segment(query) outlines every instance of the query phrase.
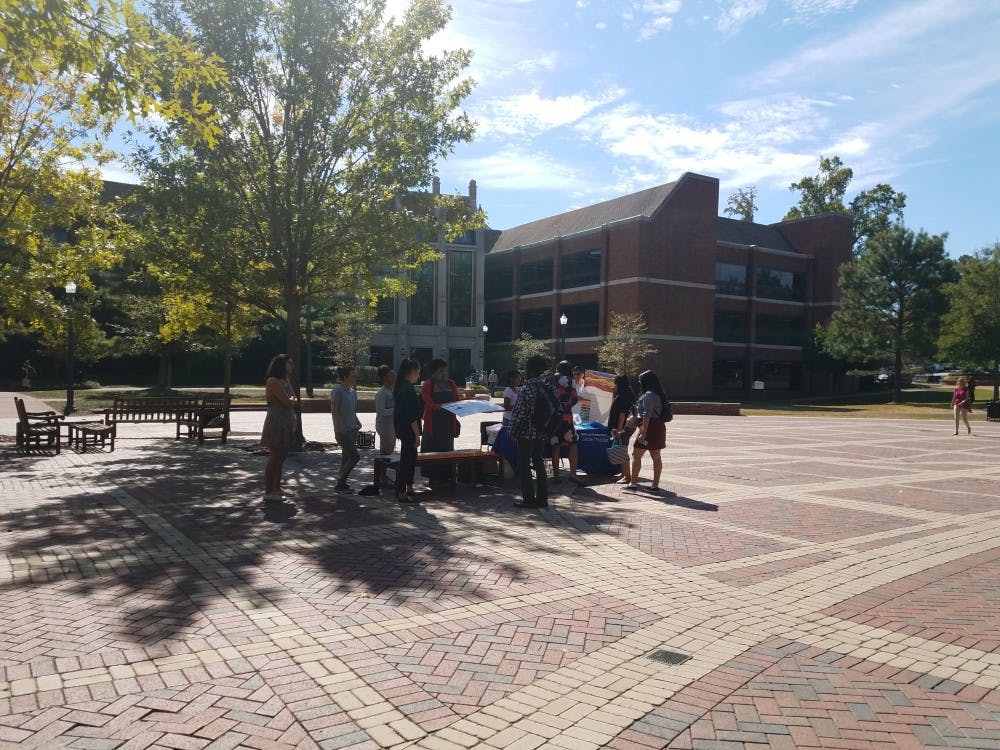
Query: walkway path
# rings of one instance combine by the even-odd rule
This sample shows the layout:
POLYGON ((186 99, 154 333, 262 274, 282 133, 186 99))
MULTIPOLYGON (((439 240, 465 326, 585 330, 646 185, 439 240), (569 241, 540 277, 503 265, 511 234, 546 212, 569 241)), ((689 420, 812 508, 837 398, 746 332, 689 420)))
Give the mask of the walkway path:
MULTIPOLYGON (((559 494, 548 511, 515 511, 507 488, 461 487, 457 497, 427 499, 420 507, 331 492, 337 454, 305 454, 291 459, 287 482, 295 501, 267 514, 256 502, 262 458, 245 451, 260 415, 239 415, 231 445, 199 446, 166 438, 170 428, 122 425, 117 452, 17 458, 9 448, 0 453, 0 741, 27 747, 153 747, 686 748, 690 749, 1000 747, 1000 425, 976 423, 976 436, 952 437, 949 422, 791 418, 679 418, 671 425, 665 485, 677 494, 628 493, 609 483, 559 494)), ((306 415, 310 438, 330 429, 324 415, 306 415)))

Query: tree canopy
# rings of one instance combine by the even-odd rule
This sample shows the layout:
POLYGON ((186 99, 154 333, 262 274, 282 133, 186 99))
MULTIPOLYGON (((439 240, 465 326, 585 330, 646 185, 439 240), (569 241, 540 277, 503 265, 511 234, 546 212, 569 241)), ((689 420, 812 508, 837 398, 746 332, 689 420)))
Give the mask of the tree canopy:
POLYGON ((823 349, 833 356, 873 365, 892 359, 894 370, 894 401, 899 402, 904 356, 928 356, 933 353, 942 314, 946 304, 944 285, 955 278, 953 264, 944 252, 945 235, 929 235, 924 232, 914 233, 899 224, 870 237, 864 254, 841 267, 840 283, 842 291, 840 307, 833 313, 830 325, 822 334, 823 349))
POLYGON ((609 317, 608 332, 603 342, 596 347, 600 365, 616 373, 634 377, 638 375, 647 357, 658 352, 645 337, 647 330, 647 324, 642 312, 630 313, 611 312, 609 317))
POLYGON ((942 356, 964 366, 987 369, 996 372, 1000 364, 1000 243, 971 255, 963 256, 956 263, 957 279, 945 285, 944 292, 948 301, 948 309, 943 318, 939 345, 942 356))
POLYGON ((758 208, 756 201, 757 197, 757 191, 756 187, 751 186, 746 188, 739 188, 727 198, 727 205, 723 212, 746 222, 753 222, 758 208))
POLYGON ((800 192, 799 202, 783 217, 785 221, 826 213, 836 213, 851 216, 854 228, 855 252, 861 254, 869 237, 902 221, 906 200, 905 194, 897 192, 889 184, 881 183, 869 189, 859 192, 849 203, 845 204, 848 187, 854 176, 853 170, 843 164, 839 156, 826 157, 820 156, 818 175, 804 177, 790 186, 790 190, 800 192))
MULTIPOLYGON (((211 147, 193 138, 184 119, 170 119, 155 131, 155 142, 138 159, 145 178, 174 174, 173 163, 181 159, 197 166, 198 179, 223 193, 234 223, 244 235, 223 249, 232 255, 235 268, 252 268, 258 280, 248 289, 248 302, 285 318, 287 351, 298 361, 303 308, 348 290, 363 297, 390 296, 411 291, 402 271, 434 257, 431 242, 481 224, 483 219, 460 199, 420 192, 430 184, 437 160, 473 134, 472 122, 459 108, 472 83, 461 76, 471 56, 462 50, 431 55, 423 44, 447 23, 450 14, 439 0, 415 2, 401 20, 385 20, 382 0, 279 0, 265 3, 240 0, 150 0, 151 11, 163 33, 191 40, 203 56, 218 60, 226 79, 208 98, 223 136, 211 147)), ((199 268, 189 256, 195 245, 178 245, 179 264, 199 268)))

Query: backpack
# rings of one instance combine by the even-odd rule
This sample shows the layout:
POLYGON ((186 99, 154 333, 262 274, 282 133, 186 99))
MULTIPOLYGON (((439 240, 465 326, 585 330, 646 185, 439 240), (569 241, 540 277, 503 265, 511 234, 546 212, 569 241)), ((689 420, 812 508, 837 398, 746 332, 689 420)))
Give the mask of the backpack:
POLYGON ((563 409, 558 399, 546 382, 540 382, 535 397, 534 408, 532 414, 532 423, 542 437, 549 437, 557 433, 563 421, 563 409))
POLYGON ((664 423, 671 422, 673 418, 672 405, 670 401, 662 398, 661 411, 661 418, 664 423))

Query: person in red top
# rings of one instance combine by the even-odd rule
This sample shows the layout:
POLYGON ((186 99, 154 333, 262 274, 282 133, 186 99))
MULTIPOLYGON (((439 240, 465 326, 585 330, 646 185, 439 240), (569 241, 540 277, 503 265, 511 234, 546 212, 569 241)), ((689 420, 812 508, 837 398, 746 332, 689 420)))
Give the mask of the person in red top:
POLYGON ((968 415, 971 410, 971 401, 967 378, 963 376, 958 378, 956 386, 954 390, 951 404, 954 410, 955 426, 955 435, 959 435, 959 426, 960 420, 964 421, 968 434, 971 434, 971 426, 969 422, 968 415))
MULTIPOLYGON (((421 397, 423 404, 423 436, 421 444, 421 453, 454 451, 454 440, 459 431, 457 416, 440 407, 444 404, 460 401, 460 395, 455 382, 447 378, 447 363, 441 359, 434 359, 430 364, 430 377, 422 384, 421 397)), ((430 481, 432 488, 451 480, 451 468, 447 466, 436 466, 422 469, 424 476, 430 481)))

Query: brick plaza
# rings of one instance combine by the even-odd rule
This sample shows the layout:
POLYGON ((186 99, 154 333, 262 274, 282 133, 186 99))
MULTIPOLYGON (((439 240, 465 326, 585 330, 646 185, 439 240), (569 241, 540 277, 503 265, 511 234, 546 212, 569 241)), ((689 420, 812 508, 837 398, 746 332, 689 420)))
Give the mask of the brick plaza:
MULTIPOLYGON (((403 507, 388 498, 334 495, 336 452, 292 456, 284 474, 291 502, 266 512, 259 500, 263 457, 248 452, 263 415, 236 414, 230 444, 174 442, 171 426, 120 425, 116 452, 17 457, 10 443, 0 448, 0 747, 85 748, 655 748, 1000 748, 1000 425, 974 422, 975 435, 954 437, 947 412, 940 421, 745 417, 679 417, 669 426, 663 485, 677 495, 626 492, 609 482, 574 490, 563 482, 544 512, 512 509, 513 480, 501 488, 461 485, 456 496, 427 496, 420 506, 403 507), (657 650, 679 654, 676 665, 649 658, 657 650)), ((328 415, 306 415, 307 438, 332 442, 328 415)), ((371 479, 371 451, 353 478, 356 489, 371 479)), ((479 431, 466 419, 460 443, 475 445, 479 431)), ((11 420, 0 420, 0 433, 13 434, 11 420)))

